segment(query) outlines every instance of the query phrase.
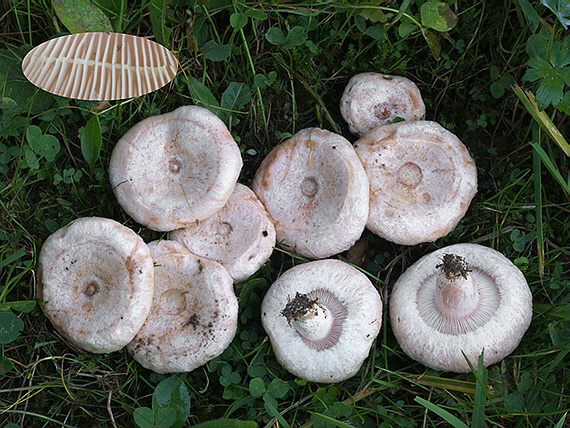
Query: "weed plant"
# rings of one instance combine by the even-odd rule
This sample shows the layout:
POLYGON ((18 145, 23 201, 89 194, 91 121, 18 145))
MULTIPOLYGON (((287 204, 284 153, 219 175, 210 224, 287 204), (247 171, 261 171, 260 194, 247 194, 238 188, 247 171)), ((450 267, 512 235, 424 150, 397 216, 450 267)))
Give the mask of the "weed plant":
MULTIPOLYGON (((430 1, 264 1, 218 0, 148 1, 100 0, 76 2, 88 8, 69 11, 69 1, 4 0, 0 12, 0 372, 0 425, 7 427, 148 427, 189 426, 217 419, 211 426, 324 427, 393 427, 460 426, 535 427, 568 426, 570 324, 568 156, 563 135, 568 135, 570 104, 570 12, 565 1, 430 1), (392 284, 403 271, 425 253, 456 242, 475 242, 501 251, 524 272, 534 296, 533 321, 520 346, 502 362, 488 368, 476 367, 468 375, 432 371, 408 358, 396 343, 387 317, 368 359, 355 377, 335 385, 320 385, 295 378, 278 365, 260 322, 259 306, 266 289, 284 270, 304 261, 280 248, 253 278, 235 286, 240 300, 239 328, 234 342, 219 358, 192 372, 170 376, 154 374, 138 365, 125 350, 104 356, 86 353, 63 341, 44 316, 35 297, 37 255, 46 236, 77 217, 106 216, 127 225, 149 241, 165 236, 139 226, 121 210, 110 188, 107 172, 110 154, 116 141, 139 120, 189 104, 203 105, 222 117, 238 143, 245 163, 239 182, 249 185, 263 157, 279 142, 305 127, 316 126, 335 131, 354 141, 339 113, 339 101, 345 85, 354 74, 368 70, 403 75, 418 83, 427 107, 426 119, 437 121, 461 138, 477 162, 480 189, 467 214, 454 231, 435 242, 409 247, 398 246, 366 232, 360 243, 362 265, 382 294, 386 307, 392 284), (153 38, 177 54, 181 70, 170 85, 139 98, 107 103, 70 100, 42 92, 26 81, 20 67, 25 52, 47 40, 83 26, 153 38)), ((355 256, 344 253, 338 257, 355 262, 355 256)))

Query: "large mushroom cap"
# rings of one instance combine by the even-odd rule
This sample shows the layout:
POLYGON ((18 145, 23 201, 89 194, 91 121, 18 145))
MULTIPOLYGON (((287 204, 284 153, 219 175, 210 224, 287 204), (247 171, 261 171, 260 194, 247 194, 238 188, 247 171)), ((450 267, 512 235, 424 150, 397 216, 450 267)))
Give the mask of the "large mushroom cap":
POLYGON ((310 381, 329 383, 338 382, 354 376, 367 356, 374 340, 379 332, 382 320, 382 303, 378 293, 368 278, 355 268, 339 260, 328 259, 310 262, 290 269, 274 282, 267 292, 262 303, 261 316, 263 325, 269 337, 276 356, 281 365, 296 376, 310 381))
POLYGON ((370 210, 367 228, 382 237, 397 244, 412 245, 424 242, 434 241, 450 232, 465 214, 477 190, 477 173, 475 164, 466 148, 456 136, 435 122, 427 121, 414 121, 397 123, 378 127, 360 139, 355 144, 355 148, 364 166, 370 182, 370 210))
POLYGON ((369 193, 368 181, 361 163, 352 146, 343 136, 317 128, 309 128, 299 132, 273 149, 260 165, 253 182, 253 189, 266 208, 274 223, 278 240, 296 252, 311 258, 324 258, 346 250, 361 236, 367 220, 369 193))
POLYGON ((46 315, 61 334, 72 343, 88 352, 107 353, 121 349, 131 341, 142 325, 148 314, 152 303, 154 271, 153 264, 148 247, 136 233, 117 222, 106 218, 90 217, 76 220, 52 234, 43 244, 38 261, 38 298, 47 302, 42 307, 46 315))
POLYGON ((150 313, 146 321, 127 349, 140 364, 147 368, 159 373, 186 372, 191 371, 221 354, 231 343, 237 328, 238 302, 233 290, 232 279, 223 266, 216 262, 200 258, 192 254, 181 244, 174 241, 163 240, 149 243, 152 256, 156 264, 154 298, 150 313))
POLYGON ((276 240, 274 227, 263 205, 252 190, 242 184, 238 183, 225 206, 208 219, 171 232, 170 238, 183 244, 194 254, 219 262, 227 269, 230 275, 237 282, 245 280, 258 270, 269 258, 274 248, 276 240))
POLYGON ((343 93, 340 104, 340 110, 343 117, 348 124, 351 132, 360 136, 364 135, 375 127, 388 124, 390 120, 399 117, 409 121, 421 119, 425 113, 425 106, 418 87, 410 80, 404 77, 371 72, 354 75, 348 83, 343 93))
POLYGON ((195 106, 183 106, 170 113, 147 118, 130 129, 116 144, 111 157, 109 170, 110 180, 117 199, 125 211, 138 222, 154 230, 170 231, 209 217, 224 205, 233 191, 242 165, 241 155, 238 147, 224 123, 214 114, 203 108, 195 106))
POLYGON ((516 348, 530 324, 532 315, 532 295, 524 277, 518 268, 499 252, 477 244, 457 244, 440 249, 425 256, 414 264, 397 280, 390 298, 390 316, 393 332, 404 352, 414 359, 431 368, 443 371, 466 372, 471 371, 463 353, 476 368, 479 354, 484 350, 484 362, 486 366, 502 360, 516 348))

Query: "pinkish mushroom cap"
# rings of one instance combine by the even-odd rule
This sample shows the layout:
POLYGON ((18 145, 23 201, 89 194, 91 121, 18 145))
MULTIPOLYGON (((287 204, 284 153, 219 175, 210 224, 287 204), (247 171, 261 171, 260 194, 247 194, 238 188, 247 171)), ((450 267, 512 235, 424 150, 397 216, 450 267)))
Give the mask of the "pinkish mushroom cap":
POLYGON ((191 253, 181 244, 174 241, 163 240, 149 243, 151 253, 156 265, 154 295, 151 311, 145 323, 127 348, 137 362, 147 368, 159 373, 186 372, 191 371, 218 356, 230 345, 237 328, 238 302, 233 290, 233 281, 223 266, 216 262, 198 257, 191 253))
POLYGON ((348 83, 341 98, 340 107, 341 114, 349 126, 351 132, 359 136, 365 135, 375 127, 388 124, 392 120, 398 117, 409 121, 421 119, 425 113, 425 106, 418 87, 415 83, 404 77, 371 72, 354 75, 348 83))
POLYGON ((170 238, 183 244, 194 254, 219 262, 227 269, 230 275, 237 282, 247 279, 261 267, 269 258, 274 248, 276 240, 274 227, 263 205, 252 190, 242 184, 238 183, 228 201, 224 207, 207 219, 171 232, 170 238))
POLYGON ((113 220, 95 217, 77 219, 49 236, 42 246, 38 261, 38 298, 46 302, 42 309, 58 331, 73 344, 87 351, 97 353, 107 353, 119 350, 130 342, 143 324, 151 308, 154 280, 154 268, 149 248, 135 232, 113 220))
POLYGON ((368 278, 357 269, 339 260, 328 259, 315 261, 296 266, 290 269, 274 282, 267 292, 262 302, 261 317, 263 325, 269 337, 277 359, 283 367, 298 377, 316 382, 330 383, 339 382, 355 375, 368 355, 373 342, 380 330, 382 319, 382 303, 378 293, 368 278))
POLYGON ((362 165, 351 144, 343 136, 317 128, 309 128, 299 132, 273 149, 261 164, 254 178, 252 188, 266 208, 275 225, 277 240, 294 251, 311 258, 324 258, 341 252, 352 246, 363 232, 368 217, 369 193, 368 181, 362 165))
POLYGON ((214 114, 203 108, 195 106, 183 106, 170 113, 147 118, 130 129, 116 144, 111 157, 109 170, 110 180, 115 194, 123 209, 139 223, 155 230, 170 231, 207 218, 223 207, 233 191, 242 165, 241 155, 238 147, 224 123, 214 114))
POLYGON ((424 256, 409 268, 395 283, 390 299, 390 320, 395 337, 406 354, 430 368, 443 371, 468 372, 470 368, 463 353, 476 368, 478 357, 484 349, 484 366, 499 362, 515 350, 530 324, 532 316, 532 294, 523 275, 518 268, 500 253, 490 248, 474 244, 456 244, 441 249, 424 256))
POLYGON ((355 149, 362 162, 370 183, 370 209, 367 228, 376 234, 396 244, 410 245, 433 241, 448 234, 458 223, 465 214, 477 190, 477 173, 474 161, 461 141, 453 134, 435 122, 427 121, 399 122, 398 123, 377 127, 355 143, 355 149))

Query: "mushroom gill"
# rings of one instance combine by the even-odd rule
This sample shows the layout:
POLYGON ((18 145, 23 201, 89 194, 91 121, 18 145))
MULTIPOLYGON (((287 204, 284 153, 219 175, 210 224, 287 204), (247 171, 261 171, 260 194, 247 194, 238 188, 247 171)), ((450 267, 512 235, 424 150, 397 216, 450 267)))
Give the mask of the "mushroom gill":
POLYGON ((329 291, 322 289, 318 289, 305 294, 297 292, 295 297, 289 300, 285 308, 281 311, 281 315, 285 316, 290 326, 294 328, 305 343, 310 347, 319 351, 331 348, 337 343, 342 332, 342 326, 346 318, 348 312, 346 308, 334 294, 329 291))
POLYGON ((445 254, 442 259, 442 263, 436 266, 437 271, 424 279, 417 293, 418 312, 423 321, 432 328, 442 333, 454 335, 464 334, 477 329, 489 321, 499 306, 500 296, 496 283, 492 277, 476 267, 468 267, 463 258, 452 254, 445 254))

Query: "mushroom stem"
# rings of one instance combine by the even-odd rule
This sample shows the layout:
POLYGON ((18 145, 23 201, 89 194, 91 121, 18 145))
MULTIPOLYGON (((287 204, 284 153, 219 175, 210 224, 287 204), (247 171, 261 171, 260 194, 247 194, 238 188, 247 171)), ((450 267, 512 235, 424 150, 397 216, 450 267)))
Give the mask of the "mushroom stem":
POLYGON ((463 258, 452 254, 445 254, 443 257, 443 263, 435 267, 440 268, 436 281, 436 291, 434 297, 434 302, 436 307, 439 312, 448 316, 462 318, 469 314, 478 306, 479 300, 479 294, 473 276, 468 274, 472 271, 468 267, 463 258))
POLYGON ((297 293, 295 297, 286 306, 282 313, 287 319, 290 325, 305 339, 311 341, 318 341, 326 338, 331 330, 333 325, 334 318, 329 312, 325 306, 319 304, 318 299, 311 300, 306 294, 297 293))

